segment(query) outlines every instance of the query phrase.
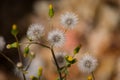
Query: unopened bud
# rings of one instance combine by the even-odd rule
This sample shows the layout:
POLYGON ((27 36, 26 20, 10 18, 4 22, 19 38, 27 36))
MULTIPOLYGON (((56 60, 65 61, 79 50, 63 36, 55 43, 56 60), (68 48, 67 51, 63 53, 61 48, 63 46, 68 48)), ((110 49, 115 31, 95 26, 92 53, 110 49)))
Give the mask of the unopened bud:
POLYGON ((38 76, 41 76, 42 74, 42 69, 43 71, 42 67, 39 67, 38 72, 38 76))
POLYGON ((15 42, 11 44, 11 48, 17 48, 19 46, 18 43, 19 42, 15 42))
POLYGON ((12 26, 12 30, 16 30, 17 28, 16 24, 13 24, 12 26))
POLYGON ((36 57, 35 56, 35 53, 33 52, 30 53, 32 58, 36 57))
POLYGON ((7 44, 6 48, 9 49, 11 48, 11 45, 9 44, 7 44))
POLYGON ((53 7, 51 3, 49 6, 49 9, 53 9, 53 7))
POLYGON ((16 24, 13 24, 12 27, 11 33, 14 37, 15 36, 18 34, 18 30, 16 24))
POLYGON ((54 15, 54 12, 52 4, 50 4, 49 7, 49 15, 51 19, 54 15))
POLYGON ((73 61, 73 57, 72 56, 68 56, 68 61, 73 61))
POLYGON ((88 80, 92 80, 92 76, 88 76, 88 80))
POLYGON ((29 47, 27 47, 29 46, 25 47, 24 52, 24 57, 27 57, 29 52, 29 47))
POLYGON ((20 62, 18 62, 17 65, 18 68, 22 68, 23 66, 24 65, 20 62))

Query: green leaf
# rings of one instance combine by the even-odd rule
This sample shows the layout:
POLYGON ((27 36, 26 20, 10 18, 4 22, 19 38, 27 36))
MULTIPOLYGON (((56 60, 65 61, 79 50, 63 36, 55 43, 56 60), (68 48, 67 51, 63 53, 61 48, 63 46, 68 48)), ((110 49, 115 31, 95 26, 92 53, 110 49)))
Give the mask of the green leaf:
POLYGON ((77 59, 73 59, 72 63, 71 61, 70 63, 73 64, 77 62, 77 59))
POLYGON ((77 47, 74 49, 74 54, 77 54, 79 51, 81 47, 81 45, 77 47))
POLYGON ((66 63, 67 67, 71 67, 71 63, 67 62, 66 63))

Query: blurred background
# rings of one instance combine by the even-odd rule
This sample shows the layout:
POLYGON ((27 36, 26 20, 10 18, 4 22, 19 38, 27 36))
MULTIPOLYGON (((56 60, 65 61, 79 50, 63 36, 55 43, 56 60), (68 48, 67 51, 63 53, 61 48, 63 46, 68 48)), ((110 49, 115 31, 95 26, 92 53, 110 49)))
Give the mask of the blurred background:
MULTIPOLYGON (((60 15, 63 14, 68 11, 73 12, 78 15, 79 19, 79 22, 75 28, 75 29, 67 31, 66 36, 67 40, 62 49, 57 49, 58 51, 61 50, 65 51, 69 54, 71 54, 73 50, 77 45, 82 44, 82 47, 80 52, 77 56, 78 60, 79 59, 81 55, 87 52, 91 53, 92 54, 97 57, 99 61, 99 65, 95 73, 96 80, 120 80, 120 0, 1 0, 0 3, 0 35, 5 37, 6 44, 13 42, 14 41, 15 41, 14 37, 10 34, 12 24, 16 24, 17 25, 19 29, 19 33, 18 37, 21 42, 22 42, 26 41, 25 36, 26 36, 26 32, 30 24, 35 23, 39 23, 43 24, 47 29, 48 27, 49 19, 48 12, 48 8, 49 4, 53 4, 54 9, 55 11, 55 15, 52 20, 53 28, 61 28, 60 19, 60 15)), ((36 63, 35 66, 31 66, 30 68, 31 70, 39 66, 37 64, 44 66, 44 76, 45 80, 53 80, 57 77, 55 67, 51 59, 51 54, 49 54, 50 51, 36 45, 31 46, 32 51, 35 51, 37 56, 33 62, 36 63)), ((0 55, 0 80, 18 80, 19 73, 18 75, 14 74, 14 68, 5 58, 0 55)), ((88 80, 85 78, 89 75, 88 74, 84 74, 78 70, 77 65, 73 65, 70 69, 69 79, 67 80, 88 80)), ((5 48, 2 52, 16 63, 18 60, 18 55, 16 50, 12 49, 8 50, 5 48)))

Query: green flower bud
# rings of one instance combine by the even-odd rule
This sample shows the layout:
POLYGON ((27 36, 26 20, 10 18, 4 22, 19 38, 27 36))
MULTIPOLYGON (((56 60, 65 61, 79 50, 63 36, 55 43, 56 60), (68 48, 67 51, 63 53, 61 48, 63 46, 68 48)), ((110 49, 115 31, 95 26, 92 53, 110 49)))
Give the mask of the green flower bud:
POLYGON ((8 49, 13 48, 17 48, 19 46, 18 42, 13 42, 15 43, 9 44, 5 47, 8 49))
POLYGON ((18 34, 18 30, 16 24, 13 24, 12 27, 11 33, 14 37, 15 36, 18 34))
POLYGON ((39 67, 38 71, 38 75, 39 77, 42 76, 42 67, 39 67))
POLYGON ((29 52, 29 47, 27 47, 29 46, 25 47, 24 52, 24 57, 27 57, 29 52))
POLYGON ((87 80, 92 80, 92 76, 88 76, 87 80))
POLYGON ((18 42, 15 42, 11 44, 11 48, 18 48, 19 45, 18 42))
POLYGON ((75 63, 77 60, 71 56, 66 56, 65 59, 67 61, 67 65, 70 66, 70 65, 75 63))
POLYGON ((50 4, 49 7, 49 15, 51 19, 54 15, 54 12, 52 4, 50 4))

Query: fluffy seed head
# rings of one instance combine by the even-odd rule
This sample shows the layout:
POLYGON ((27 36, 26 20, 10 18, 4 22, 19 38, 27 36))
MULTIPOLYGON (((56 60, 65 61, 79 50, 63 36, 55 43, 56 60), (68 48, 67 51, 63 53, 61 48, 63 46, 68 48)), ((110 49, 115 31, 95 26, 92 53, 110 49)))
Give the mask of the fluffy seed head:
POLYGON ((31 25, 30 25, 29 29, 28 27, 27 35, 29 39, 34 40, 39 40, 43 35, 44 27, 40 24, 33 24, 31 25))
POLYGON ((65 37, 63 32, 59 30, 52 30, 54 31, 49 32, 48 37, 48 41, 49 41, 51 45, 58 47, 62 46, 63 45, 65 41, 65 37))
POLYGON ((65 59, 66 53, 64 52, 59 52, 55 54, 57 61, 57 62, 60 68, 61 67, 65 66, 65 59))
POLYGON ((69 12, 64 13, 66 14, 61 15, 60 19, 60 23, 66 28, 71 28, 75 27, 78 22, 78 18, 76 14, 69 12))
POLYGON ((89 73, 93 72, 96 68, 98 64, 97 59, 91 55, 89 54, 85 54, 85 56, 84 54, 80 60, 79 59, 78 65, 79 69, 83 72, 85 73, 89 73))

